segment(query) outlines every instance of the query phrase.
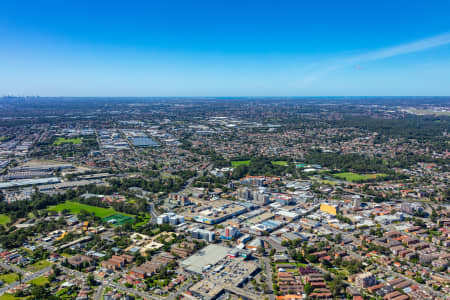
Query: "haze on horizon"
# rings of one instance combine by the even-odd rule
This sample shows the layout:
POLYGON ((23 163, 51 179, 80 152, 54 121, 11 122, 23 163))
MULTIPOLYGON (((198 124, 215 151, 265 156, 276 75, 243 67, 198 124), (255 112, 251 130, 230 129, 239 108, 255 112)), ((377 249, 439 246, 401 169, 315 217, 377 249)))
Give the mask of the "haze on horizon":
POLYGON ((133 1, 129 2, 109 1, 7 1, 0 2, 0 95, 81 96, 335 96, 450 96, 450 1, 441 0, 430 3, 426 1, 383 1, 372 2, 350 1, 313 1, 306 3, 299 1, 222 1, 133 1))

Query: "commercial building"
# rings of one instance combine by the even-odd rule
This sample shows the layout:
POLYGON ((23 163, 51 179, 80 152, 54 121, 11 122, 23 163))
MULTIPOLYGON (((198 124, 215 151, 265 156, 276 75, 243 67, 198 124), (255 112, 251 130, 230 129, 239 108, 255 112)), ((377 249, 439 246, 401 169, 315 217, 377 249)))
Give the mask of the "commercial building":
POLYGON ((277 194, 274 196, 274 200, 279 203, 283 205, 290 205, 295 203, 295 199, 291 196, 283 194, 277 194))
POLYGON ((210 245, 198 251, 193 255, 181 262, 181 265, 186 271, 199 274, 203 273, 205 271, 212 269, 214 265, 215 265, 221 260, 225 258, 228 254, 230 249, 222 246, 216 245, 210 245))
POLYGON ((261 186, 259 187, 266 185, 271 184, 276 181, 280 181, 280 178, 278 177, 257 176, 247 176, 241 179, 240 178, 240 183, 243 184, 253 185, 256 186, 261 186))
POLYGON ((9 162, 8 160, 0 160, 0 170, 8 166, 9 162))
POLYGON ((157 224, 161 225, 162 224, 167 224, 176 225, 181 224, 185 222, 184 216, 173 214, 175 213, 166 213, 157 217, 157 224))
POLYGON ((320 206, 320 210, 329 214, 334 215, 334 216, 338 214, 339 210, 338 206, 333 204, 326 203, 322 203, 320 206))
POLYGON ((225 232, 223 238, 231 240, 232 239, 237 236, 238 232, 238 229, 236 227, 232 226, 228 226, 225 228, 225 232))
POLYGON ((423 205, 419 203, 413 202, 403 202, 401 205, 401 211, 408 214, 413 215, 416 213, 422 213, 424 210, 423 205))
POLYGON ((252 190, 246 187, 242 187, 237 190, 237 195, 240 200, 249 201, 251 201, 256 204, 260 205, 264 205, 270 202, 270 195, 266 193, 262 190, 252 190))
POLYGON ((368 272, 360 274, 358 274, 355 278, 355 285, 361 288, 367 288, 376 284, 377 283, 376 278, 372 273, 368 272))
POLYGON ((279 220, 286 221, 290 222, 299 218, 300 216, 300 215, 294 212, 282 210, 280 210, 276 212, 275 215, 276 220, 279 220))
POLYGON ((191 233, 192 238, 199 239, 203 239, 209 242, 210 242, 214 241, 215 237, 215 233, 213 231, 209 231, 204 229, 199 228, 195 228, 190 231, 191 233))
POLYGON ((200 223, 208 224, 213 225, 242 214, 246 212, 248 208, 242 205, 238 204, 228 201, 216 201, 213 203, 214 207, 210 206, 206 206, 193 208, 183 214, 186 218, 194 221, 200 223))
POLYGON ((191 201, 190 201, 188 196, 183 194, 173 193, 172 192, 169 196, 169 203, 173 205, 185 206, 191 204, 191 201))

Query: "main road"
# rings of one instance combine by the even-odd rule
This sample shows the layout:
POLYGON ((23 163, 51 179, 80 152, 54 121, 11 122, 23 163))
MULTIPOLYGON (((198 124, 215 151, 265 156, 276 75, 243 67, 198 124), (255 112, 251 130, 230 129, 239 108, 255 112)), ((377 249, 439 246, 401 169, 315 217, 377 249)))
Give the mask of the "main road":
MULTIPOLYGON (((47 267, 45 268, 40 270, 34 273, 32 273, 23 278, 21 282, 24 283, 31 281, 36 278, 39 277, 48 272, 53 268, 51 267, 47 267)), ((0 291, 0 295, 4 294, 7 290, 11 289, 18 286, 21 283, 18 281, 16 281, 12 283, 1 288, 0 291)), ((24 274, 28 274, 30 273, 25 273, 21 270, 20 272, 16 272, 19 273, 24 274)))

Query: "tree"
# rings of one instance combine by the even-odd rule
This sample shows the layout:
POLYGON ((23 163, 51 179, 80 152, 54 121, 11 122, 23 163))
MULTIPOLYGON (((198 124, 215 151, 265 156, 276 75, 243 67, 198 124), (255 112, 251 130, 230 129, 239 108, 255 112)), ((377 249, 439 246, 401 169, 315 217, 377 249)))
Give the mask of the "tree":
POLYGON ((56 297, 50 294, 50 291, 44 286, 36 286, 35 284, 31 290, 32 299, 37 299, 35 300, 42 299, 56 299, 56 297))
POLYGON ((335 241, 336 243, 340 243, 342 240, 342 235, 339 233, 335 235, 335 241))
POLYGON ((261 246, 257 248, 257 252, 261 255, 264 255, 265 251, 264 247, 261 246))
POLYGON ((340 292, 344 285, 342 279, 338 276, 336 276, 329 284, 330 291, 332 292, 334 296, 337 296, 340 292))
POLYGON ((88 274, 87 279, 88 284, 91 286, 95 286, 97 283, 93 274, 88 274))
POLYGON ((310 283, 306 283, 304 287, 304 291, 307 296, 312 293, 314 289, 310 283))

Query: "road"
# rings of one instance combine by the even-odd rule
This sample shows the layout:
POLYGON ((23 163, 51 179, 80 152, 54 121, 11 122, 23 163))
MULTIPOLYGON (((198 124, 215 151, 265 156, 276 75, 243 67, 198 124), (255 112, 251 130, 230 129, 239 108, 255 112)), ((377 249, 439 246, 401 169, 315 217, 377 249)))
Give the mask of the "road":
MULTIPOLYGON (((31 281, 36 278, 39 277, 48 272, 52 269, 52 267, 49 267, 42 269, 25 277, 22 279, 22 283, 25 283, 31 281)), ((12 283, 1 288, 0 291, 0 295, 4 294, 6 291, 19 285, 20 284, 19 281, 16 281, 12 283)), ((24 274, 23 271, 22 272, 18 272, 24 274)))
POLYGON ((21 273, 23 275, 27 274, 26 273, 25 271, 13 265, 10 265, 3 262, 0 262, 0 267, 1 267, 8 270, 12 271, 16 273, 21 273))
POLYGON ((233 286, 225 286, 224 289, 229 291, 239 296, 242 296, 246 298, 247 299, 251 299, 253 300, 260 299, 262 296, 254 294, 244 289, 233 286))
POLYGON ((193 283, 192 280, 193 279, 190 279, 182 285, 178 290, 172 293, 168 296, 165 298, 168 300, 175 300, 177 296, 183 294, 187 289, 191 287, 193 283))
POLYGON ((142 297, 146 299, 152 299, 159 300, 164 299, 150 294, 140 291, 134 289, 128 288, 120 284, 112 282, 107 282, 106 285, 126 292, 132 294, 142 297))
POLYGON ((261 240, 265 241, 269 244, 275 249, 279 252, 283 252, 287 250, 287 248, 276 242, 269 237, 265 236, 264 236, 260 238, 262 239, 261 240))
MULTIPOLYGON (((131 294, 137 295, 146 299, 148 299, 161 300, 162 298, 155 296, 145 292, 130 288, 125 287, 125 286, 118 283, 113 282, 113 281, 118 275, 119 274, 115 274, 115 275, 103 281, 102 282, 100 278, 96 278, 97 281, 101 282, 101 284, 98 288, 95 294, 95 297, 100 297, 98 298, 94 298, 94 300, 100 300, 101 295, 103 294, 103 290, 105 286, 109 286, 120 290, 125 291, 131 294)), ((74 275, 78 277, 87 277, 87 274, 68 268, 59 265, 59 267, 69 274, 74 275)))
POLYGON ((268 287, 269 291, 269 298, 270 300, 274 300, 276 299, 273 293, 273 283, 272 276, 273 278, 272 272, 272 268, 270 263, 270 259, 268 257, 264 257, 262 258, 265 268, 265 273, 268 287))
POLYGON ((206 173, 212 170, 213 166, 213 164, 209 164, 205 169, 204 171, 198 172, 197 173, 194 177, 189 178, 186 182, 182 190, 184 190, 190 186, 194 181, 196 179, 206 173))
POLYGON ((152 224, 156 224, 157 223, 157 219, 158 215, 156 212, 154 205, 154 203, 150 202, 149 205, 149 211, 151 215, 151 222, 152 224))
POLYGON ((104 287, 104 286, 102 283, 97 289, 94 295, 93 300, 101 300, 102 298, 104 287))

